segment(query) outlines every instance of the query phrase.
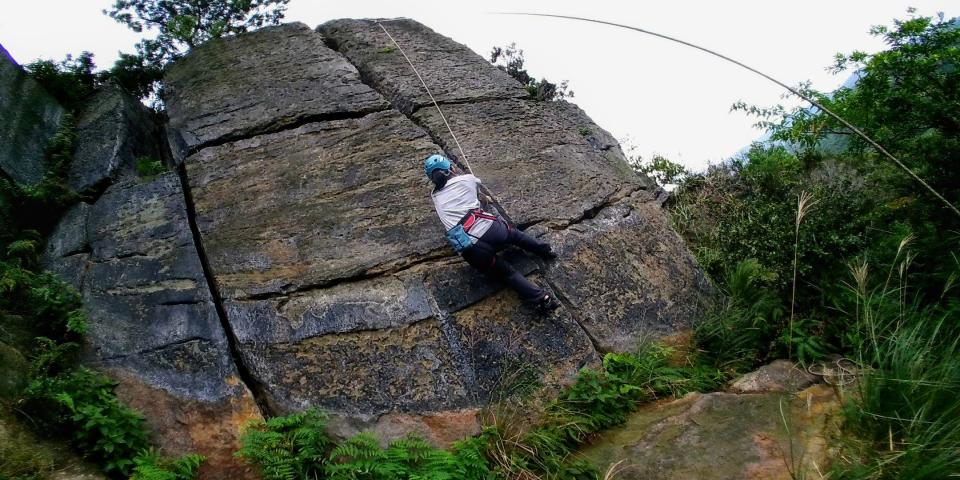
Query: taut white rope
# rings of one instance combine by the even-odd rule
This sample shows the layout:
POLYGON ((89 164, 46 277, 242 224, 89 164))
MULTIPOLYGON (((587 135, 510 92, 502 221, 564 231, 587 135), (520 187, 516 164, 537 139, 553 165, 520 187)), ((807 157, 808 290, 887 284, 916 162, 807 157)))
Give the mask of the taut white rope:
POLYGON ((454 141, 457 147, 465 165, 469 173, 473 174, 472 169, 464 152, 461 145, 449 124, 442 110, 432 94, 429 88, 416 68, 403 49, 395 39, 379 21, 375 21, 401 53, 422 84, 440 115, 440 116, 454 141))

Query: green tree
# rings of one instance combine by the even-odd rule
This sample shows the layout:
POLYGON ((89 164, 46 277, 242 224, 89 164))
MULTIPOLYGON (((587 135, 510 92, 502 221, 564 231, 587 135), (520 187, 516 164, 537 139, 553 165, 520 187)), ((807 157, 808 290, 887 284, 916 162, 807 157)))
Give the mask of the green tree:
MULTIPOLYGON (((892 26, 874 26, 870 33, 885 40, 888 49, 874 54, 859 52, 837 55, 831 68, 835 73, 852 71, 856 81, 853 86, 843 87, 832 93, 817 92, 806 86, 802 87, 825 106, 855 125, 889 151, 954 205, 960 204, 960 130, 960 22, 937 17, 915 17, 910 9, 910 19, 894 21, 892 26)), ((953 250, 956 243, 956 231, 960 230, 960 219, 901 170, 889 163, 868 144, 831 117, 816 109, 801 107, 788 112, 781 107, 765 108, 749 107, 741 103, 733 107, 759 116, 759 125, 769 128, 773 140, 790 143, 805 164, 814 166, 829 157, 864 172, 872 182, 883 187, 873 192, 874 198, 885 199, 874 212, 890 238, 877 244, 873 251, 888 252, 907 232, 917 236, 916 249, 932 255, 918 255, 916 267, 931 274, 918 279, 939 286, 952 272, 952 267, 935 253, 953 250)))
POLYGON ((556 84, 549 81, 545 78, 538 80, 529 74, 525 68, 525 60, 523 50, 519 49, 514 42, 505 47, 493 47, 489 61, 521 83, 531 97, 541 101, 561 100, 574 97, 574 92, 570 90, 566 80, 556 84))
POLYGON ((631 156, 628 160, 630 166, 637 172, 649 176, 659 185, 677 184, 686 176, 690 173, 683 165, 672 161, 661 155, 657 154, 653 154, 652 158, 648 161, 644 161, 641 156, 631 156))
POLYGON ((101 80, 95 71, 96 67, 93 59, 94 55, 90 52, 84 51, 77 57, 67 54, 64 60, 57 62, 50 60, 38 60, 24 66, 28 73, 63 105, 72 110, 78 108, 82 101, 92 93, 101 80))
POLYGON ((148 65, 161 67, 193 48, 211 39, 240 33, 267 25, 278 24, 283 17, 289 0, 116 0, 112 7, 104 13, 138 33, 156 29, 158 33, 155 38, 142 40, 137 46, 139 54, 148 65))

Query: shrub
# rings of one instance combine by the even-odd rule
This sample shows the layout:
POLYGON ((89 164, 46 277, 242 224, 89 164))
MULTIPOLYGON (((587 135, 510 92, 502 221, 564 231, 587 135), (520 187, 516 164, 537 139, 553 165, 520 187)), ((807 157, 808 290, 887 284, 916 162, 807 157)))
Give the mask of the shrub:
POLYGON ((262 475, 268 480, 287 480, 315 478, 323 474, 327 454, 332 443, 325 431, 326 416, 315 410, 309 410, 302 413, 271 418, 265 421, 259 420, 253 422, 246 427, 241 440, 243 446, 235 455, 258 467, 262 475))
POLYGON ((122 405, 113 393, 116 383, 102 375, 86 368, 81 367, 54 377, 40 377, 33 380, 25 392, 24 410, 42 426, 45 432, 64 436, 88 458, 99 464, 106 473, 127 476, 131 474, 135 465, 133 459, 148 446, 142 417, 134 411, 122 405))
POLYGON ((147 156, 141 156, 136 159, 136 167, 137 171, 140 176, 149 178, 165 172, 167 169, 160 160, 147 156))
POLYGON ((855 326, 855 357, 865 371, 856 388, 857 395, 846 403, 844 413, 844 440, 838 462, 834 465, 832 478, 853 479, 946 478, 960 474, 960 369, 960 326, 956 321, 960 312, 960 304, 953 295, 942 305, 922 305, 913 300, 907 289, 910 254, 904 251, 883 280, 870 278, 866 264, 853 266, 854 279, 851 283, 852 305, 848 308, 855 326))
POLYGON ((514 42, 505 47, 493 47, 489 61, 499 69, 505 72, 519 82, 525 89, 530 97, 539 101, 546 101, 561 100, 574 97, 574 92, 568 89, 568 81, 563 81, 558 84, 553 83, 544 78, 539 80, 530 75, 524 67, 525 63, 523 51, 517 47, 514 42))

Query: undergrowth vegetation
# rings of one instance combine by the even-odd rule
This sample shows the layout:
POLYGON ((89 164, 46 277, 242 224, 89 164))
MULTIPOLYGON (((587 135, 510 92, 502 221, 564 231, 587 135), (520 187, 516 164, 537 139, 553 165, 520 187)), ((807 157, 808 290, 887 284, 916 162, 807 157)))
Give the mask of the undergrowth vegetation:
MULTIPOLYGON (((960 364, 957 281, 960 270, 956 255, 960 218, 905 172, 823 112, 812 108, 752 107, 741 103, 733 107, 759 117, 758 125, 770 131, 770 141, 755 144, 743 155, 681 180, 668 205, 674 225, 726 298, 696 329, 695 338, 707 361, 727 374, 744 371, 773 358, 789 357, 807 364, 836 354, 854 360, 860 369, 856 392, 847 399, 839 453, 828 477, 850 479, 937 479, 960 475, 960 364)), ((955 206, 960 200, 960 171, 956 162, 960 148, 960 32, 957 22, 939 18, 915 17, 871 30, 887 42, 889 49, 872 55, 861 52, 837 56, 834 71, 853 70, 857 83, 828 94, 800 87, 827 107, 852 122, 903 162, 955 206)))
POLYGON ((715 389, 727 379, 723 373, 708 365, 699 363, 696 356, 680 355, 669 347, 652 343, 635 353, 606 354, 601 370, 583 370, 574 383, 552 400, 542 403, 534 390, 523 388, 515 390, 518 394, 492 403, 482 415, 485 425, 480 435, 457 442, 448 450, 441 450, 414 436, 392 442, 384 449, 370 434, 360 434, 337 445, 325 432, 326 416, 314 410, 252 423, 246 429, 238 456, 257 467, 267 480, 290 480, 311 478, 380 480, 527 479, 583 480, 600 478, 595 466, 574 457, 575 450, 597 432, 625 422, 629 413, 642 404, 662 397, 715 389))

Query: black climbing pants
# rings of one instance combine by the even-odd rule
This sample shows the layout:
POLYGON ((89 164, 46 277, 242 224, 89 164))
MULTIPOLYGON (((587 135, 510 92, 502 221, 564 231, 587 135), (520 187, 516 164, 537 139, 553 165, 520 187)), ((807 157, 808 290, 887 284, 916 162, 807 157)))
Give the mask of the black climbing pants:
POLYGON ((510 264, 502 259, 497 253, 509 246, 515 245, 529 252, 541 255, 551 250, 549 244, 529 236, 515 228, 510 227, 501 219, 497 219, 476 243, 460 253, 464 259, 472 266, 493 279, 506 283, 519 294, 520 298, 527 302, 536 302, 543 298, 545 291, 541 288, 528 280, 510 264))

